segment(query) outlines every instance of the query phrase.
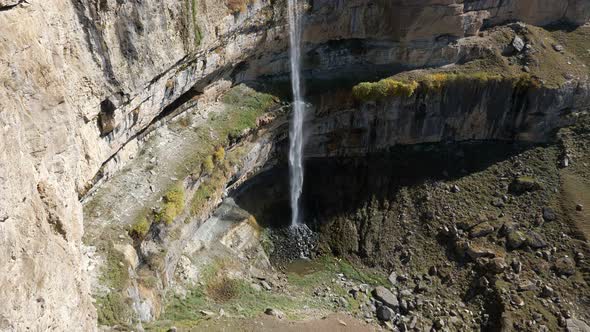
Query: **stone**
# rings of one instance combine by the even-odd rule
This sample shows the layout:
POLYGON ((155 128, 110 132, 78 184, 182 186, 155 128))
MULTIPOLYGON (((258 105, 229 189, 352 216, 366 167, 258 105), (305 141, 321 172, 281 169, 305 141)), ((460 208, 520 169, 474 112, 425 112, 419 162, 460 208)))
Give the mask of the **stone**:
POLYGON ((207 317, 211 317, 215 315, 216 314, 210 311, 204 310, 200 310, 199 312, 203 315, 207 317))
POLYGON ((552 208, 548 207, 544 207, 542 210, 543 219, 548 222, 550 221, 554 221, 556 218, 556 214, 554 210, 552 208))
POLYGON ((512 193, 519 195, 529 192, 536 191, 542 189, 542 185, 535 179, 531 177, 527 176, 522 176, 514 179, 509 188, 512 193))
POLYGON ((377 318, 381 321, 389 321, 393 318, 394 314, 393 310, 390 307, 383 305, 377 308, 376 314, 377 318))
POLYGON ((459 193, 461 191, 459 187, 460 186, 454 185, 451 188, 451 192, 454 193, 459 193))
POLYGON ((510 233, 518 229, 518 225, 516 223, 510 222, 505 222, 500 229, 499 234, 502 236, 506 236, 510 233))
POLYGON ((388 278, 388 279, 393 286, 395 286, 397 283, 397 274, 394 270, 393 272, 391 272, 388 278))
POLYGON ((546 285, 544 287, 543 285, 542 291, 540 295, 541 297, 546 298, 553 297, 555 293, 554 290, 550 286, 546 285))
POLYGON ((481 257, 492 258, 496 256, 496 252, 493 249, 485 247, 480 245, 472 244, 468 244, 466 252, 469 257, 475 260, 481 257))
POLYGON ((485 277, 481 277, 478 281, 478 286, 484 288, 490 287, 489 286, 490 284, 487 278, 484 276, 485 277))
POLYGON ((494 228, 490 223, 486 222, 477 225, 472 228, 469 234, 470 237, 473 238, 482 237, 490 234, 494 232, 494 228))
POLYGON ((523 233, 519 231, 515 230, 510 232, 509 232, 506 237, 506 244, 509 249, 516 249, 520 248, 526 243, 527 239, 523 233))
POLYGON ((518 307, 523 307, 525 304, 524 300, 519 296, 515 294, 514 294, 510 296, 510 303, 515 306, 518 307))
POLYGON ((521 37, 517 36, 516 35, 512 42, 512 45, 516 52, 520 52, 524 49, 525 45, 525 43, 522 39, 521 37))
POLYGON ((586 323, 584 321, 577 319, 571 318, 566 320, 566 330, 569 332, 590 332, 590 326, 586 323))
POLYGON ((525 236, 526 238, 526 245, 534 249, 541 249, 547 247, 548 245, 543 236, 536 232, 532 231, 528 231, 525 236))
POLYGON ((552 46, 555 51, 560 52, 564 52, 564 47, 562 45, 558 44, 553 44, 552 46))
POLYGON ((522 264, 518 259, 517 261, 516 259, 512 261, 511 266, 514 273, 519 274, 522 270, 522 264))
POLYGON ((436 266, 432 266, 429 268, 429 272, 428 272, 430 276, 434 276, 438 274, 438 270, 436 266))
POLYGON ((272 288, 268 282, 264 280, 261 280, 260 283, 263 288, 268 291, 271 291, 272 289, 272 288))
POLYGON ((338 300, 338 305, 343 308, 349 307, 348 306, 348 301, 343 297, 339 297, 338 300))
MULTIPOLYGON (((82 273, 81 251, 83 231, 92 236, 92 229, 84 221, 80 198, 89 188, 96 173, 105 169, 105 186, 130 158, 124 157, 142 146, 133 137, 152 130, 150 126, 166 107, 193 88, 201 93, 212 78, 247 59, 262 59, 277 55, 270 66, 259 63, 244 63, 243 80, 254 79, 253 74, 271 77, 282 72, 271 72, 276 68, 284 68, 288 57, 280 57, 286 49, 283 13, 274 11, 270 1, 258 1, 245 12, 233 15, 224 1, 207 1, 207 10, 192 10, 182 2, 153 0, 131 1, 25 1, 20 6, 2 10, 3 39, 0 60, 3 64, 1 89, 2 167, 0 211, 10 210, 10 219, 2 224, 0 277, 3 281, 0 297, 11 306, 0 306, 1 326, 8 322, 10 330, 44 330, 49 326, 59 331, 92 331, 96 329, 96 313, 91 296, 92 276, 82 273), (47 212, 36 188, 39 181, 48 181, 55 187, 59 204, 47 212), (65 216, 66 237, 53 233, 47 222, 54 216, 65 216), (46 300, 46 312, 42 314, 30 307, 31 294, 42 294, 46 300), (101 118, 116 129, 105 137, 98 124, 101 118), (195 42, 195 30, 204 32, 199 44, 195 42), (12 254, 16 264, 10 262, 12 254), (198 30, 195 21, 202 25, 198 30)), ((545 1, 541 11, 528 1, 497 1, 498 5, 457 5, 458 1, 390 2, 363 1, 325 1, 311 9, 306 43, 321 50, 326 41, 370 38, 396 45, 388 50, 366 52, 383 54, 372 60, 383 64, 397 62, 403 68, 427 67, 456 62, 476 50, 462 42, 461 37, 477 35, 484 24, 491 27, 501 22, 522 20, 538 26, 561 20, 582 24, 587 20, 588 1, 577 0, 564 12, 563 0, 545 1), (397 43, 404 40, 404 55, 399 57, 397 43), (378 13, 380 17, 358 13, 378 13), (454 42, 445 43, 446 35, 454 42)), ((455 137, 502 138, 501 129, 487 131, 488 121, 474 118, 473 129, 458 131, 455 137)), ((562 109, 572 109, 569 92, 557 89, 546 96, 561 101, 557 109, 549 105, 544 112, 551 115, 562 109)), ((557 125, 549 116, 546 123, 535 116, 535 123, 545 123, 532 132, 513 133, 541 140, 545 130, 557 125)), ((337 49, 344 57, 320 53, 319 58, 328 60, 330 71, 338 72, 334 65, 349 60, 348 49, 337 49)), ((175 243, 171 243, 169 257, 179 257, 175 243)), ((120 206, 110 206, 117 217, 124 217, 120 206)), ((216 82, 212 90, 221 89, 233 83, 216 82)), ((18 0, 0 0, 3 7, 16 4, 18 0)), ((518 118, 518 127, 527 127, 529 120, 518 118)), ((216 95, 204 92, 204 100, 215 100, 216 95)), ((110 203, 126 199, 116 193, 110 203)), ((397 143, 409 138, 390 135, 397 143)), ((447 121, 427 121, 447 126, 447 121)), ((109 213, 95 222, 102 224, 109 213)), ((417 140, 432 136, 423 134, 417 140)))
POLYGON ((438 330, 442 329, 445 325, 445 323, 443 319, 442 318, 438 318, 434 320, 434 327, 438 330))
POLYGON ((126 263, 134 269, 139 265, 139 258, 135 249, 132 245, 128 244, 114 244, 114 248, 123 255, 123 257, 126 263))
POLYGON ((537 288, 536 284, 528 280, 524 280, 524 281, 519 282, 517 288, 519 292, 529 291, 533 291, 537 289, 537 288))
POLYGON ((359 291, 363 293, 368 295, 370 291, 371 287, 370 285, 366 284, 360 284, 359 287, 359 291))
POLYGON ((491 205, 495 207, 500 208, 504 207, 505 204, 503 200, 499 198, 495 198, 491 203, 491 205))
POLYGON ((377 300, 381 302, 392 309, 397 310, 399 307, 399 303, 397 298, 391 291, 386 288, 382 286, 377 286, 373 291, 373 297, 377 300))
POLYGON ((569 276, 573 275, 575 272, 575 264, 572 259, 566 256, 561 258, 560 258, 554 263, 554 267, 555 271, 558 275, 569 276))
POLYGON ((279 319, 283 319, 285 316, 285 315, 282 311, 272 308, 268 308, 266 309, 265 310, 265 314, 279 319))
POLYGON ((582 211, 584 210, 584 206, 581 204, 576 204, 576 211, 582 211))

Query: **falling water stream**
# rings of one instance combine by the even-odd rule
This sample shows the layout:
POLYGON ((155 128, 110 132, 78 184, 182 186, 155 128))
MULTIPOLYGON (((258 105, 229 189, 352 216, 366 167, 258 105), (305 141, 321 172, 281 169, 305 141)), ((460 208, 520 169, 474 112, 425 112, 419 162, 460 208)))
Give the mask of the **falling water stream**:
POLYGON ((300 199, 302 191, 304 177, 303 162, 303 127, 305 104, 302 97, 301 74, 300 63, 301 65, 301 33, 302 29, 301 12, 298 7, 297 0, 288 0, 288 8, 290 39, 290 55, 291 77, 293 100, 293 117, 290 129, 290 145, 289 156, 291 196, 290 195, 292 214, 291 226, 294 227, 300 224, 301 213, 300 210, 300 199))

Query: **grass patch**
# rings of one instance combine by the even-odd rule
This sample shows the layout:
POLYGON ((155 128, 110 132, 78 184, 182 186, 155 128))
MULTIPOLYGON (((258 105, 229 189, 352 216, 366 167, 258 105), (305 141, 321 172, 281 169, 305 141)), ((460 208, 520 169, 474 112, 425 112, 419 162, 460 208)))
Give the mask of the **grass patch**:
POLYGON ((200 185, 193 197, 190 204, 190 209, 191 215, 195 216, 199 214, 207 204, 210 199, 220 194, 225 184, 227 179, 221 170, 218 170, 202 183, 200 185))
POLYGON ((288 278, 289 282, 296 286, 306 289, 314 288, 323 283, 330 283, 336 274, 342 273, 346 278, 350 279, 373 286, 384 285, 388 285, 389 283, 386 276, 376 271, 372 271, 364 267, 360 269, 356 268, 346 260, 327 255, 324 255, 311 263, 317 266, 314 268, 315 272, 302 276, 295 273, 288 273, 288 278))
POLYGON ((164 202, 163 206, 160 210, 155 213, 155 218, 156 222, 163 222, 167 225, 171 225, 176 217, 181 214, 184 209, 185 201, 185 194, 184 189, 181 184, 177 184, 174 188, 170 189, 163 197, 164 202))
POLYGON ((109 293, 96 297, 96 305, 99 324, 111 326, 116 324, 123 325, 128 324, 132 314, 126 299, 122 293, 127 284, 129 279, 129 275, 127 267, 124 263, 124 258, 123 254, 113 248, 110 244, 105 254, 106 261, 101 272, 99 279, 101 284, 110 288, 109 293))
POLYGON ((126 285, 129 278, 128 270, 126 265, 121 263, 125 261, 123 254, 113 248, 110 244, 105 254, 106 260, 100 278, 101 284, 106 286, 114 290, 122 290, 126 285))
POLYGON ((384 99, 390 97, 409 97, 413 95, 418 87, 418 83, 416 81, 404 82, 389 78, 388 79, 384 79, 374 83, 368 82, 361 83, 355 86, 352 91, 355 99, 362 101, 374 101, 384 99))
POLYGON ((213 159, 213 157, 209 155, 204 160, 201 166, 201 172, 204 174, 212 174, 214 170, 215 166, 213 159))
POLYGON ((457 72, 442 72, 423 74, 416 78, 416 80, 408 77, 400 80, 389 78, 374 83, 368 82, 361 83, 353 87, 352 93, 355 99, 362 102, 373 101, 377 101, 393 97, 411 97, 419 90, 427 92, 440 92, 444 89, 449 86, 460 84, 482 86, 492 84, 499 84, 503 83, 510 84, 517 89, 526 89, 540 86, 537 80, 528 74, 524 74, 504 76, 499 74, 479 71, 481 72, 474 72, 465 73, 457 72))
POLYGON ((137 219, 131 226, 128 232, 131 237, 137 239, 143 239, 147 234, 150 228, 151 224, 148 220, 145 214, 141 214, 137 219))
POLYGON ((212 158, 215 163, 219 165, 223 164, 223 163, 225 160, 225 149, 222 147, 224 146, 221 146, 217 148, 213 154, 212 158))
POLYGON ((202 40, 202 33, 200 27, 198 26, 197 19, 197 0, 188 0, 186 1, 190 1, 191 8, 192 20, 194 32, 194 41, 196 46, 199 46, 202 40))
POLYGON ((583 62, 588 66, 590 66, 590 26, 581 26, 572 31, 564 30, 556 30, 551 33, 554 38, 571 52, 579 59, 583 62))
MULTIPOLYGON (((231 141, 241 136, 247 130, 257 127, 256 119, 276 105, 277 100, 273 95, 258 93, 256 91, 244 86, 237 86, 226 93, 222 99, 228 110, 225 114, 221 114, 212 121, 212 127, 219 133, 221 137, 225 137, 231 141)), ((219 142, 226 146, 225 142, 219 142)))

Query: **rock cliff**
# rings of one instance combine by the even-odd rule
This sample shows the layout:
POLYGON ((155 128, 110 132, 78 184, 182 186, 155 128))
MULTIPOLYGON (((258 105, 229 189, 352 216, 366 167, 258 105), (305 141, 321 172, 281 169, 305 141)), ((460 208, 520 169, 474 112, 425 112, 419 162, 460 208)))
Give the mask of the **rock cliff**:
MULTIPOLYGON (((136 155, 141 145, 139 136, 187 100, 202 93, 207 86, 220 79, 232 79, 236 82, 253 82, 260 78, 281 79, 287 72, 284 6, 282 1, 254 0, 234 9, 223 1, 207 0, 126 2, 111 0, 0 0, 0 159, 0 259, 4 262, 0 268, 0 330, 95 330, 97 317, 90 294, 88 277, 83 272, 82 238, 84 231, 80 199, 91 190, 97 179, 110 176, 136 155)), ((331 73, 356 74, 373 67, 372 79, 394 74, 402 69, 452 64, 476 56, 481 46, 463 43, 463 37, 477 35, 481 29, 517 19, 537 26, 560 22, 583 24, 590 16, 590 4, 584 0, 476 1, 428 0, 416 1, 315 1, 309 6, 305 32, 307 56, 306 73, 329 79, 339 78, 331 73)), ((436 139, 444 139, 447 131, 427 124, 444 119, 451 122, 458 109, 439 101, 445 95, 383 102, 398 110, 420 103, 431 104, 423 129, 396 128, 395 121, 404 115, 399 112, 387 113, 383 131, 410 131, 408 144, 424 135, 436 139)), ((482 130, 479 138, 504 138, 513 126, 527 126, 543 133, 531 132, 533 139, 551 129, 531 120, 520 120, 506 128, 480 121, 482 112, 495 119, 504 115, 482 106, 473 116, 473 127, 482 130)), ((571 107, 575 88, 565 86, 561 97, 550 96, 551 92, 538 92, 529 112, 534 113, 547 98, 558 108, 571 107)), ((328 120, 325 125, 334 129, 339 121, 366 121, 383 116, 370 104, 367 115, 355 120, 344 112, 340 120, 328 120)), ((492 89, 490 93, 509 93, 500 86, 492 89)), ((497 106, 490 98, 488 104, 497 106)))

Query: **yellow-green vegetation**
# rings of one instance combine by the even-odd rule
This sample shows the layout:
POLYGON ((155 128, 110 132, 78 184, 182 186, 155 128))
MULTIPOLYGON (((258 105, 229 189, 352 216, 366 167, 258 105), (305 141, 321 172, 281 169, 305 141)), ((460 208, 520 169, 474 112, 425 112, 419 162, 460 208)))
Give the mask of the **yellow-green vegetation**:
POLYGON ((374 83, 367 82, 361 83, 353 87, 353 96, 360 101, 376 101, 392 97, 410 97, 415 94, 417 90, 436 92, 440 92, 446 87, 459 84, 474 85, 482 86, 482 85, 503 83, 512 84, 515 88, 522 89, 539 86, 539 82, 528 74, 509 75, 509 76, 493 73, 478 71, 480 72, 440 72, 421 74, 416 79, 408 78, 400 78, 400 80, 392 78, 384 79, 374 83))
POLYGON ((168 191, 163 197, 164 202, 163 206, 159 211, 155 213, 155 220, 158 222, 163 222, 167 225, 171 225, 176 217, 183 211, 185 202, 185 194, 184 189, 180 183, 173 188, 168 191))
POLYGON ((221 146, 217 148, 213 154, 213 160, 217 165, 221 165, 225 160, 225 149, 222 147, 224 146, 221 146))
POLYGON ((353 95, 357 100, 364 101, 373 101, 387 98, 388 97, 409 97, 413 95, 418 87, 418 83, 414 81, 406 82, 399 81, 394 79, 388 78, 389 79, 384 79, 374 83, 368 82, 361 83, 353 87, 353 95))
MULTIPOLYGON (((258 93, 251 89, 244 86, 239 86, 230 90, 223 96, 222 100, 228 109, 228 111, 218 116, 214 119, 212 124, 214 129, 223 137, 232 140, 242 135, 244 131, 256 127, 256 120, 262 115, 276 105, 277 99, 273 95, 258 93)), ((220 142, 223 146, 228 142, 220 142)))
POLYGON ((213 157, 209 155, 204 160, 202 164, 202 173, 207 174, 211 174, 213 171, 215 166, 213 161, 213 157))
POLYGON ((490 45, 490 51, 486 56, 461 65, 435 70, 417 70, 404 72, 377 82, 367 82, 356 85, 352 90, 353 96, 360 101, 376 101, 393 97, 409 97, 420 91, 441 91, 454 84, 473 84, 478 86, 497 83, 502 84, 511 84, 516 89, 523 90, 542 87, 555 88, 560 86, 568 79, 587 76, 590 63, 590 27, 582 26, 572 30, 564 29, 551 31, 528 25, 526 30, 521 32, 521 36, 535 50, 526 54, 528 66, 525 73, 523 62, 510 55, 504 54, 506 45, 510 44, 514 38, 515 34, 513 30, 507 28, 494 30, 481 41, 490 45), (559 52, 552 47, 558 44, 565 46, 565 52, 559 52))
POLYGON ((129 320, 132 315, 128 306, 122 293, 128 282, 129 276, 127 266, 123 263, 124 259, 123 254, 115 250, 110 243, 105 253, 105 263, 102 269, 99 279, 101 284, 109 288, 109 293, 96 297, 96 304, 98 315, 98 320, 99 324, 112 326, 117 324, 121 325, 125 325, 129 320))
POLYGON ((137 219, 131 226, 129 230, 129 235, 134 238, 139 239, 140 239, 144 238, 147 234, 149 230, 151 224, 148 220, 146 215, 145 214, 141 214, 137 219))
POLYGON ((383 285, 390 285, 384 274, 364 267, 359 269, 355 267, 345 259, 342 259, 327 255, 325 255, 311 262, 310 270, 314 272, 301 275, 294 273, 288 273, 288 279, 290 284, 308 289, 315 288, 318 284, 331 282, 335 274, 342 273, 346 278, 354 280, 374 286, 383 285))
POLYGON ((192 20, 194 31, 194 37, 195 45, 198 46, 200 45, 202 38, 202 33, 200 27, 198 26, 197 19, 197 0, 186 0, 187 8, 187 12, 189 11, 189 7, 190 5, 190 9, 192 20))
POLYGON ((208 178, 200 184, 191 201, 190 205, 190 209, 191 215, 195 216, 199 214, 205 206, 211 197, 220 193, 227 179, 221 169, 218 169, 208 178))

